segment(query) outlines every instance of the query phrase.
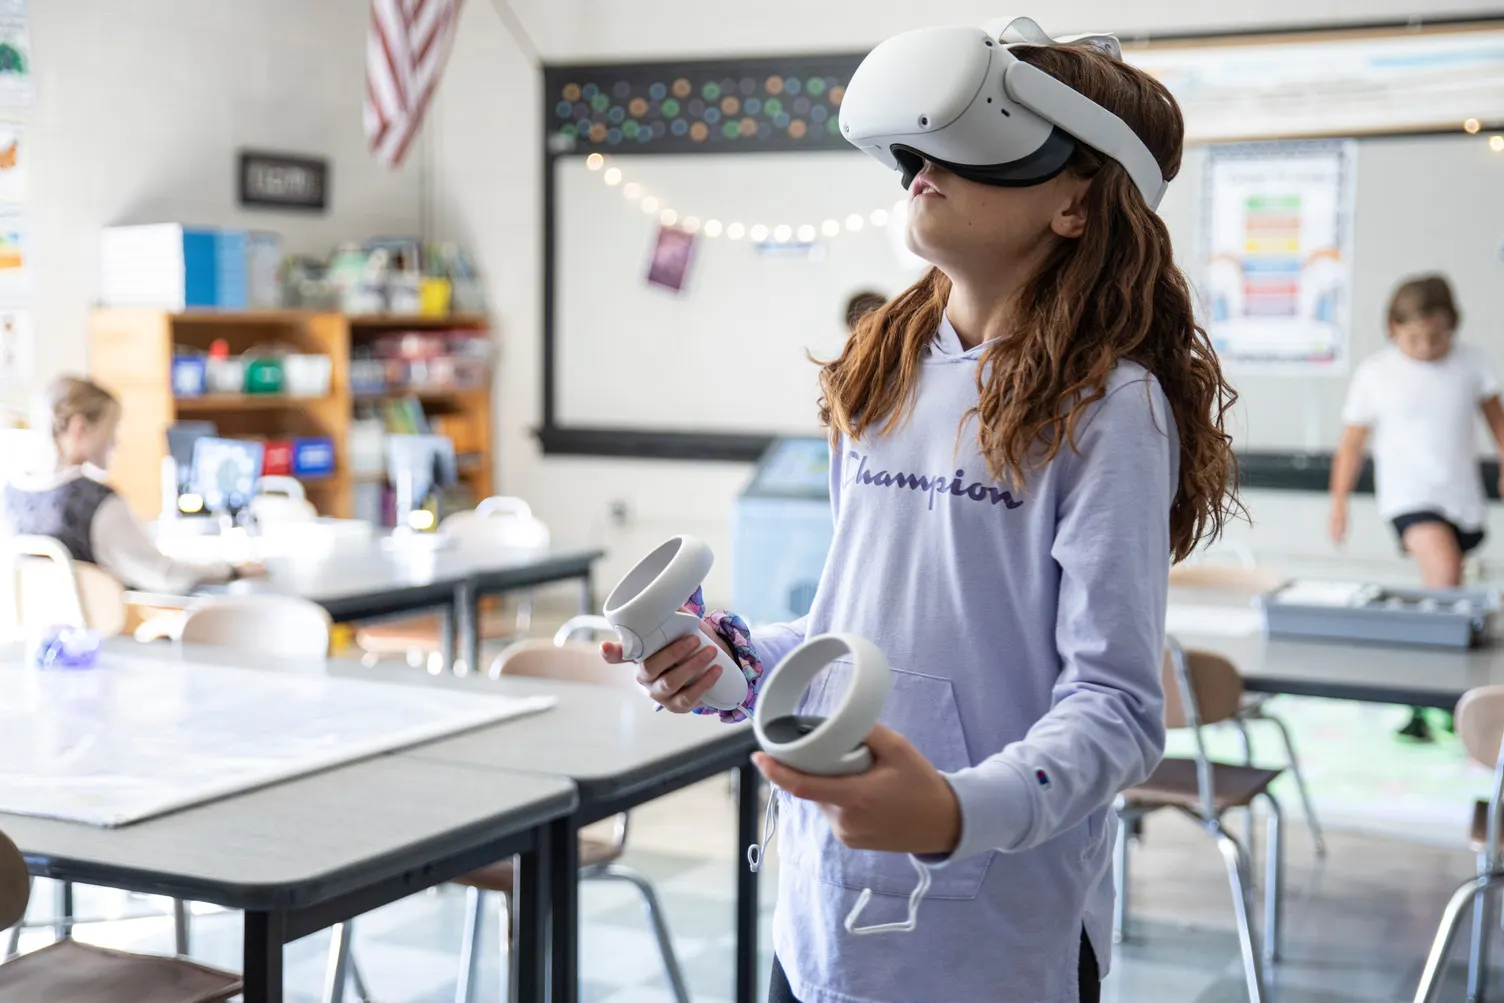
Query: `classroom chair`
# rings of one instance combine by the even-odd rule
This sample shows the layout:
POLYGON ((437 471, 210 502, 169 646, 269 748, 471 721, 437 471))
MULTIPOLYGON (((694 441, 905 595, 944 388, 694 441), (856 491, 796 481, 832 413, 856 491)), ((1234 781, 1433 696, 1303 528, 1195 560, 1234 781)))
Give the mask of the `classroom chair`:
POLYGON ((327 612, 317 604, 296 597, 270 594, 241 595, 198 599, 188 609, 177 638, 183 644, 198 644, 249 650, 275 658, 298 659, 327 658, 332 623, 327 612))
POLYGON ((1237 713, 1243 692, 1242 679, 1230 661, 1208 652, 1183 650, 1174 638, 1167 638, 1167 656, 1163 666, 1166 728, 1189 728, 1195 740, 1195 758, 1165 758, 1146 781, 1124 792, 1119 799, 1115 873, 1117 896, 1114 918, 1114 941, 1125 938, 1128 907, 1128 828, 1149 813, 1165 808, 1180 810, 1215 839, 1226 863, 1251 1003, 1265 1003, 1263 966, 1279 959, 1283 850, 1280 830, 1281 810, 1268 787, 1283 771, 1217 763, 1208 760, 1201 729, 1229 719, 1237 713), (1232 809, 1248 809, 1261 797, 1268 805, 1263 951, 1261 955, 1252 923, 1250 856, 1223 825, 1223 814, 1232 809))
MULTIPOLYGON (((122 998, 122 986, 129 986, 130 997, 160 1003, 216 1003, 236 997, 243 986, 238 976, 184 960, 116 951, 80 944, 70 938, 64 938, 40 950, 0 963, 0 1003, 34 1003, 55 1000, 71 1003, 113 1003, 122 998)), ((32 888, 24 858, 11 840, 0 832, 0 928, 15 926, 24 917, 32 888)))
POLYGON ((8 593, 3 610, 4 628, 14 636, 22 636, 29 631, 62 625, 87 627, 105 636, 114 636, 124 632, 127 618, 123 584, 95 565, 74 560, 64 545, 52 537, 20 535, 7 538, 5 554, 10 568, 5 577, 8 593))
MULTIPOLYGON (((568 637, 583 630, 599 630, 604 622, 601 618, 584 617, 573 620, 560 645, 541 640, 522 641, 508 648, 498 661, 499 674, 558 680, 636 690, 633 673, 605 662, 594 644, 569 642, 568 637)), ((615 816, 610 836, 604 839, 582 834, 580 840, 580 881, 625 881, 638 891, 658 946, 667 977, 677 1003, 689 1003, 690 995, 677 959, 662 906, 651 881, 644 875, 619 863, 626 847, 630 817, 625 813, 615 816)), ((466 875, 455 883, 467 886, 467 910, 456 1003, 473 1003, 479 958, 478 941, 486 899, 491 892, 503 896, 504 937, 511 937, 511 893, 514 886, 514 863, 510 858, 466 875)))
MULTIPOLYGON (((103 570, 90 563, 75 561, 59 540, 43 536, 21 535, 7 538, 4 550, 9 567, 4 577, 7 595, 0 611, 0 633, 19 641, 31 633, 56 626, 86 627, 108 637, 123 633, 127 622, 124 585, 103 570)), ((17 922, 12 929, 6 957, 14 956, 23 927, 50 925, 59 939, 69 936, 74 923, 72 883, 56 883, 52 918, 36 923, 17 922)))
MULTIPOLYGON (((524 549, 544 548, 550 543, 550 533, 546 524, 534 516, 526 502, 519 498, 499 496, 485 499, 474 510, 456 513, 443 520, 438 532, 449 535, 460 548, 468 543, 524 549)), ((442 621, 435 615, 365 626, 356 632, 356 642, 370 660, 386 656, 404 656, 414 668, 433 658, 440 647, 442 621)), ((507 618, 499 600, 487 599, 480 602, 478 630, 483 641, 525 636, 531 626, 532 592, 524 592, 519 599, 514 617, 507 618)))
MULTIPOLYGON (((1261 722, 1272 725, 1280 735, 1285 751, 1285 761, 1296 785, 1318 858, 1325 858, 1327 851, 1326 843, 1288 725, 1284 720, 1268 712, 1266 706, 1271 694, 1245 693, 1237 713, 1229 722, 1240 733, 1246 766, 1253 764, 1253 745, 1249 724, 1261 722)), ((1171 587, 1245 593, 1251 596, 1267 593, 1284 582, 1279 576, 1245 562, 1238 566, 1207 563, 1177 565, 1171 569, 1169 579, 1171 587)), ((1252 850, 1252 826, 1250 822, 1248 843, 1252 850)))
MULTIPOLYGON (((189 608, 178 639, 180 643, 251 650, 274 658, 299 659, 322 662, 328 655, 332 623, 326 611, 316 604, 296 597, 273 595, 252 595, 201 599, 189 608)), ((331 947, 327 991, 330 1000, 342 1000, 346 977, 354 981, 361 999, 368 996, 361 973, 349 957, 349 930, 343 924, 334 928, 331 947)), ((188 951, 188 907, 182 902, 174 902, 180 954, 188 951)))
POLYGON ((318 518, 317 509, 308 501, 303 484, 294 478, 281 476, 260 477, 256 485, 256 492, 249 505, 249 512, 256 525, 261 527, 300 522, 309 522, 318 518))
POLYGON ((1473 921, 1469 955, 1467 999, 1477 1001, 1485 998, 1490 940, 1500 920, 1497 893, 1504 880, 1504 684, 1471 689, 1460 699, 1455 712, 1456 732, 1471 760, 1494 771, 1494 783, 1488 801, 1475 801, 1469 836, 1471 845, 1477 856, 1477 876, 1460 885, 1445 908, 1414 998, 1415 1003, 1431 1003, 1435 996, 1441 973, 1465 909, 1471 904, 1473 921))

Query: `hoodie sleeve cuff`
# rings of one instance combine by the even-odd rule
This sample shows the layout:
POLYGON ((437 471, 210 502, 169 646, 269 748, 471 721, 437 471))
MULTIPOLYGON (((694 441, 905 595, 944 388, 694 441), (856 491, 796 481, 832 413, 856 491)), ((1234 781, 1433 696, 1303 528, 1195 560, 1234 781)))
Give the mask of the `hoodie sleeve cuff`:
POLYGON ((1011 851, 1023 844, 1033 826, 1035 812, 1033 802, 1034 791, 1026 778, 1010 763, 995 763, 943 775, 956 795, 961 811, 961 834, 956 848, 950 854, 920 855, 921 861, 933 865, 962 859, 994 850, 1011 851))

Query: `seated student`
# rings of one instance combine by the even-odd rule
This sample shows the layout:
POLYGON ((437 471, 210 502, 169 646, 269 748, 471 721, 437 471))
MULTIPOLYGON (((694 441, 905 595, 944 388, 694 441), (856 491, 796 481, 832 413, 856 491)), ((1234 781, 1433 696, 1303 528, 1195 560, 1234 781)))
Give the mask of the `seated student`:
MULTIPOLYGON (((1345 430, 1332 467, 1330 535, 1340 545, 1348 531, 1348 498, 1360 473, 1365 445, 1372 431, 1377 504, 1381 515, 1392 523, 1402 551, 1414 556, 1426 587, 1449 588, 1461 583, 1464 556, 1483 543, 1486 506, 1476 447, 1476 418, 1482 412, 1497 443, 1504 448, 1504 414, 1497 382, 1485 351, 1453 336, 1461 318, 1447 279, 1435 274, 1405 282, 1393 293, 1388 312, 1388 334, 1392 344, 1364 361, 1356 370, 1343 412, 1345 430)), ((1432 737, 1424 717, 1418 708, 1400 735, 1424 741, 1432 737)))
POLYGON ((91 380, 62 376, 49 387, 45 403, 57 456, 56 469, 50 474, 19 479, 5 487, 3 505, 5 528, 10 534, 52 536, 64 545, 75 560, 95 564, 131 588, 183 595, 200 586, 261 574, 260 565, 200 564, 177 561, 160 552, 124 500, 101 479, 114 448, 122 408, 116 398, 91 380))
POLYGON ((871 290, 864 290, 856 293, 848 300, 845 313, 846 324, 849 332, 854 334, 858 324, 863 318, 885 305, 888 298, 882 294, 871 290))

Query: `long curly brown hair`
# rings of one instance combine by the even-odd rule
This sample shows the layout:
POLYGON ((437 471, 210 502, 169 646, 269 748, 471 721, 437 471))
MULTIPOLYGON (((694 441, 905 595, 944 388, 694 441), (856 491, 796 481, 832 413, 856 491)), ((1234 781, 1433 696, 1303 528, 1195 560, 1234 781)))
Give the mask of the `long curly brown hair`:
MULTIPOLYGON (((1174 262, 1169 232, 1117 162, 1080 143, 1066 170, 1091 182, 1086 193, 1086 230, 1078 239, 1060 241, 1020 293, 1014 313, 1016 335, 989 343, 977 366, 979 403, 962 421, 977 418, 979 447, 993 476, 1024 487, 1027 471, 1050 461, 1065 444, 1075 449, 1077 426, 1092 404, 1104 396, 1107 379, 1121 360, 1137 362, 1156 377, 1170 405, 1180 441, 1179 485, 1169 513, 1172 556, 1177 562, 1220 533, 1229 518, 1243 510, 1236 496, 1236 460, 1224 419, 1238 396, 1225 379, 1206 332, 1196 323, 1189 283, 1174 262)), ((890 432, 903 422, 911 406, 919 370, 941 320, 952 283, 934 267, 920 281, 862 321, 838 358, 821 366, 820 419, 834 436, 890 432)), ((1014 54, 1059 79, 1123 119, 1145 143, 1169 180, 1180 170, 1184 130, 1181 112, 1167 89, 1152 77, 1087 45, 1012 48, 1014 54)))

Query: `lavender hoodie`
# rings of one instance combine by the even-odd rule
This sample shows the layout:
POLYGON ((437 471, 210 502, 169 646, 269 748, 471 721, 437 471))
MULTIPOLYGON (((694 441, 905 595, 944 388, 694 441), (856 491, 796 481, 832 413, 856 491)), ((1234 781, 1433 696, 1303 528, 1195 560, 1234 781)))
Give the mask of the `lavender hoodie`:
MULTIPOLYGON (((961 418, 977 401, 978 348, 966 352, 946 320, 921 370, 913 415, 897 432, 839 443, 832 456, 833 542, 811 613, 801 621, 753 631, 753 644, 768 670, 807 636, 836 631, 864 635, 886 652, 895 672, 883 722, 908 738, 948 778, 962 807, 962 839, 919 908, 917 929, 910 934, 848 935, 841 924, 863 887, 875 892, 861 920, 865 924, 902 919, 916 875, 904 855, 850 850, 837 843, 818 808, 780 793, 780 883, 774 930, 775 947, 797 997, 806 1003, 1076 1003, 1079 942, 1083 924, 1104 972, 1110 956, 1111 854, 1117 823, 1111 805, 1118 792, 1148 777, 1163 751, 1161 667, 1169 558, 1168 514, 1177 481, 1178 438, 1166 399, 1155 378, 1134 363, 1121 363, 1077 430, 1077 444, 1028 477, 1027 489, 994 483, 977 449, 975 420, 956 437, 961 418)), ((835 663, 810 687, 800 713, 828 714, 844 690, 850 664, 835 663)))

